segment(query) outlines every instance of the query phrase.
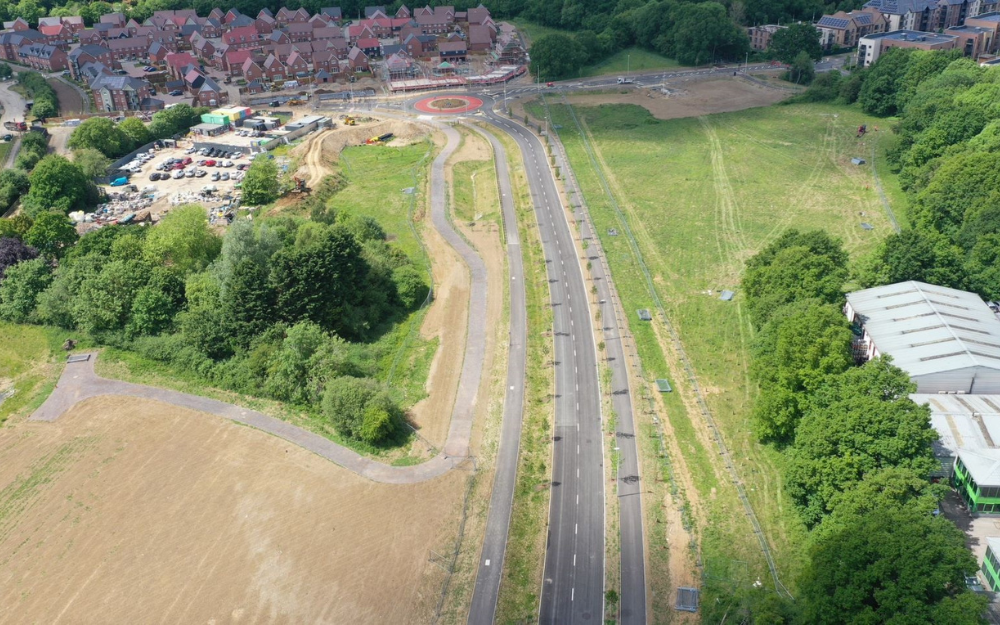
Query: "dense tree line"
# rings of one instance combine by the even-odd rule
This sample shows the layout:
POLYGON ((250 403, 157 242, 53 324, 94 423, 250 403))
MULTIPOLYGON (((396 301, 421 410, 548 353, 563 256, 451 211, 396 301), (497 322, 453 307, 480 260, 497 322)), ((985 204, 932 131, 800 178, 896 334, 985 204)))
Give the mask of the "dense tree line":
POLYGON ((24 87, 28 97, 33 102, 31 113, 37 118, 43 121, 48 118, 57 116, 59 112, 59 101, 56 93, 43 76, 37 72, 31 71, 22 71, 17 74, 19 84, 24 87))
POLYGON ((908 399, 916 387, 886 356, 855 367, 851 353, 852 332, 842 312, 848 259, 840 243, 823 232, 788 232, 748 261, 743 283, 752 323, 759 329, 752 347, 751 373, 761 388, 751 419, 759 437, 783 450, 783 487, 809 530, 808 558, 798 582, 798 600, 787 605, 770 597, 757 597, 743 608, 755 622, 824 623, 863 622, 950 623, 979 623, 986 601, 966 588, 964 578, 977 568, 960 529, 935 511, 948 487, 931 483, 931 475, 939 467, 930 445, 938 436, 930 426, 929 409, 908 399))
POLYGON ((225 388, 293 403, 325 416, 331 427, 345 436, 375 445, 392 440, 402 432, 403 416, 389 389, 371 378, 380 356, 369 343, 397 317, 422 304, 428 288, 404 253, 386 240, 385 232, 373 221, 326 210, 327 223, 291 218, 235 222, 221 238, 209 228, 205 210, 197 205, 175 208, 156 227, 124 226, 102 228, 79 238, 64 213, 52 211, 0 221, 0 318, 13 322, 47 324, 83 332, 101 343, 128 349, 225 388))
POLYGON ((116 159, 156 139, 163 139, 187 133, 190 128, 200 122, 201 115, 209 111, 207 107, 192 107, 186 104, 179 104, 154 114, 152 120, 148 126, 137 117, 129 117, 119 123, 105 117, 92 117, 81 123, 73 132, 67 146, 74 150, 93 149, 110 159, 116 159))

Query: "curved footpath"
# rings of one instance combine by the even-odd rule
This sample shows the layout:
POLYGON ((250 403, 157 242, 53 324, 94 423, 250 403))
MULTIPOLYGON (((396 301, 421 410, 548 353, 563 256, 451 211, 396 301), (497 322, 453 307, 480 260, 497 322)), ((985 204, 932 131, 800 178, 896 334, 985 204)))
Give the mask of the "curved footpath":
POLYGON ((147 398, 227 418, 277 436, 313 452, 372 481, 399 484, 420 482, 440 476, 468 459, 473 419, 485 355, 487 276, 485 264, 479 255, 453 228, 448 220, 446 207, 447 193, 444 171, 445 163, 458 146, 461 137, 453 128, 439 124, 431 124, 446 134, 447 144, 432 163, 430 201, 431 219, 435 228, 460 255, 469 267, 471 279, 469 314, 465 356, 447 439, 441 452, 426 463, 404 467, 390 466, 366 457, 321 436, 262 413, 209 398, 143 385, 101 378, 94 371, 95 353, 85 361, 68 363, 55 389, 29 420, 54 422, 75 404, 89 398, 106 395, 120 395, 147 398))

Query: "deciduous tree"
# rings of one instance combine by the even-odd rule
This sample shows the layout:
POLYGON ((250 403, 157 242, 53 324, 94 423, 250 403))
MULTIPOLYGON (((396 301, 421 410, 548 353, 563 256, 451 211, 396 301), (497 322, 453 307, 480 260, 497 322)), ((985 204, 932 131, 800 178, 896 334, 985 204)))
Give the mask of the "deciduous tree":
POLYGON ((769 50, 778 59, 785 63, 792 63, 800 53, 806 53, 807 57, 814 61, 819 61, 822 57, 822 50, 819 31, 811 24, 799 22, 777 30, 772 37, 769 50))
POLYGON ((258 205, 267 204, 277 199, 279 192, 278 172, 277 167, 273 160, 262 157, 254 159, 242 182, 243 202, 249 205, 258 205))

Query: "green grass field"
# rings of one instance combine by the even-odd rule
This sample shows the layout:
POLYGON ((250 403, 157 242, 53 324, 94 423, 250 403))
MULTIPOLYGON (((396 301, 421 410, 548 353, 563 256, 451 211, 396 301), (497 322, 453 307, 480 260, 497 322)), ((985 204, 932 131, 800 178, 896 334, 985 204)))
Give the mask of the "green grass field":
MULTIPOLYGON (((775 556, 784 583, 791 588, 801 564, 805 531, 780 487, 780 454, 755 442, 747 418, 756 390, 748 375, 748 350, 754 336, 738 294, 744 261, 788 228, 823 228, 842 239, 853 257, 870 249, 891 230, 877 195, 870 167, 851 165, 851 156, 870 158, 878 133, 859 143, 855 136, 857 125, 872 122, 853 108, 819 105, 774 106, 706 117, 661 121, 637 106, 621 105, 574 109, 593 151, 589 153, 567 108, 553 103, 550 107, 607 255, 648 378, 667 377, 679 392, 663 395, 667 418, 682 452, 682 460, 695 486, 701 556, 705 565, 707 601, 724 592, 727 583, 769 582, 764 560, 727 473, 721 469, 714 443, 698 432, 703 423, 678 357, 670 345, 668 330, 657 323, 638 323, 634 310, 654 307, 647 280, 626 237, 624 227, 597 173, 602 171, 610 191, 633 234, 657 292, 695 369, 699 385, 721 430, 775 556), (738 292, 733 302, 719 301, 723 288, 738 292), (608 229, 617 228, 619 236, 609 236, 608 229), (862 230, 862 221, 875 229, 862 230)), ((898 185, 887 170, 878 170, 890 199, 899 199, 898 185)), ((541 105, 528 108, 536 116, 545 114, 541 105)))
POLYGON ((4 323, 0 323, 0 396, 10 395, 0 403, 0 423, 14 415, 26 416, 41 404, 51 391, 62 370, 63 355, 61 344, 71 333, 52 328, 4 323))

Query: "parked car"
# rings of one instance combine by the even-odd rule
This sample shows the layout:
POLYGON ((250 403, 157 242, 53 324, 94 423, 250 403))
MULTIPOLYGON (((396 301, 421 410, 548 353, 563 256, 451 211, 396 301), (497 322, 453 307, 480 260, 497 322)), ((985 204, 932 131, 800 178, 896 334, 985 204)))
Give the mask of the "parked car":
POLYGON ((244 153, 240 152, 236 152, 232 157, 234 159, 239 159, 244 157, 244 153))
POLYGON ((222 162, 222 167, 233 167, 233 162, 229 160, 226 160, 222 162))
POLYGON ((223 172, 221 175, 221 180, 226 181, 230 179, 230 176, 228 172, 223 172))
POLYGON ((216 161, 211 159, 205 161, 205 166, 212 167, 216 165, 216 161))
POLYGON ((186 177, 191 178, 195 176, 195 171, 192 169, 190 169, 185 172, 186 177))
POLYGON ((184 177, 186 173, 182 170, 184 169, 179 169, 174 172, 173 177, 175 179, 180 179, 184 177))
POLYGON ((149 175, 149 180, 153 181, 157 181, 160 180, 160 174, 156 172, 154 172, 149 175))
POLYGON ((170 96, 180 96, 184 93, 180 90, 174 90, 170 92, 169 93, 170 96))
POLYGON ((200 178, 200 177, 204 177, 208 173, 203 170, 199 169, 195 171, 195 175, 200 178))
POLYGON ((193 154, 196 150, 197 149, 192 146, 185 151, 186 154, 193 154))
POLYGON ((8 133, 3 135, 3 140, 9 142, 13 140, 13 135, 8 133))
POLYGON ((113 187, 125 186, 128 182, 128 177, 121 177, 114 180, 109 185, 113 187))
POLYGON ((186 157, 181 161, 184 166, 188 165, 192 162, 192 158, 188 157, 186 157))
POLYGON ((213 172, 211 179, 213 181, 219 181, 220 177, 221 177, 219 172, 213 172))

